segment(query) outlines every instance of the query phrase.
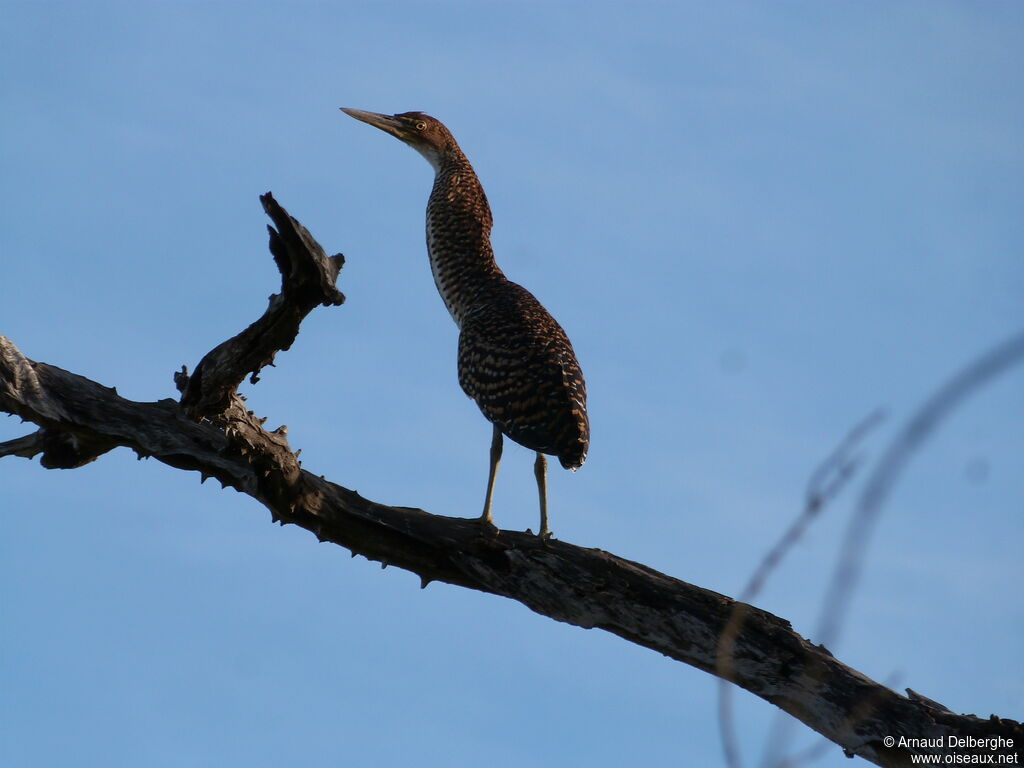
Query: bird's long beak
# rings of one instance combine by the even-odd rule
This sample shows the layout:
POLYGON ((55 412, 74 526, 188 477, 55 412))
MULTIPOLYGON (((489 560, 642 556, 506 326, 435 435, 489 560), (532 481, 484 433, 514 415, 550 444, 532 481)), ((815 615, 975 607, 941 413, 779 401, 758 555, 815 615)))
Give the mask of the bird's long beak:
POLYGON ((352 117, 375 127, 398 138, 403 138, 404 128, 403 123, 393 116, 348 108, 339 108, 344 112, 352 117))

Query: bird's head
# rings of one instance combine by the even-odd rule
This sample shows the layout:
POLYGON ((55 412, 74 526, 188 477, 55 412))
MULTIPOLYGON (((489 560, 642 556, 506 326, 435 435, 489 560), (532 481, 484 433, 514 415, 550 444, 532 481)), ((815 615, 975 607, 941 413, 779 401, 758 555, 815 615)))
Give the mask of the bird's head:
POLYGON ((356 119, 369 124, 401 140, 423 155, 434 168, 438 168, 445 154, 458 150, 458 146, 449 130, 439 120, 421 112, 409 112, 393 115, 388 115, 347 108, 340 108, 343 112, 356 119))

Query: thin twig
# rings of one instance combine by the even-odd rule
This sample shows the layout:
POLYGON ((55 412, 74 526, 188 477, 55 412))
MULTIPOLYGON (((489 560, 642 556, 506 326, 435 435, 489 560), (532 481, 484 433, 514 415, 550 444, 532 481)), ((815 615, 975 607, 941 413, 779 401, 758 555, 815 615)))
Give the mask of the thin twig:
POLYGON ((907 423, 883 454, 869 477, 859 498, 857 508, 848 525, 840 556, 823 603, 823 611, 816 638, 827 646, 832 647, 839 637, 853 591, 860 577, 867 547, 883 506, 910 459, 946 418, 973 393, 1024 360, 1024 332, 1019 332, 984 353, 958 372, 926 401, 907 423))
POLYGON ((854 426, 810 476, 803 509, 764 557, 739 595, 736 609, 722 634, 718 659, 718 721, 724 757, 729 768, 738 768, 742 765, 735 728, 735 721, 732 703, 732 686, 728 681, 731 676, 735 640, 744 620, 741 604, 749 602, 758 595, 769 577, 819 514, 842 490, 862 463, 862 457, 852 455, 869 433, 884 420, 884 412, 878 408, 854 426))
MULTIPOLYGON (((823 600, 822 611, 815 637, 822 645, 834 649, 840 636, 853 594, 862 572, 868 546, 884 505, 910 460, 941 424, 969 397, 1016 365, 1024 362, 1024 332, 1018 332, 985 352, 958 371, 923 403, 886 448, 866 482, 847 526, 839 558, 823 600)), ((780 720, 773 733, 771 754, 783 755, 792 735, 792 724, 780 720)), ((773 765, 790 764, 780 756, 773 765)))

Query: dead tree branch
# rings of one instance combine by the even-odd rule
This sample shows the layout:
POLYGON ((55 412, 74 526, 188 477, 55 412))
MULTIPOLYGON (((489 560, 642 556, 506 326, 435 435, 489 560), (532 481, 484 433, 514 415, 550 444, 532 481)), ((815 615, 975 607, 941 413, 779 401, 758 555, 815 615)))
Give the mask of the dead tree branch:
POLYGON ((341 253, 329 257, 305 228, 278 205, 271 193, 260 197, 265 211, 277 227, 268 226, 271 252, 282 277, 281 293, 270 296, 269 306, 264 315, 242 332, 214 348, 202 359, 191 377, 181 376, 177 378, 183 408, 194 417, 214 416, 225 411, 242 380, 248 373, 254 385, 262 368, 273 364, 277 351, 287 351, 297 336, 301 322, 316 306, 342 305, 346 297, 335 286, 345 258, 341 253))
POLYGON ((732 617, 723 632, 719 648, 718 701, 719 726, 726 765, 730 768, 740 768, 741 764, 732 707, 732 688, 729 684, 729 671, 734 655, 734 639, 745 618, 742 606, 758 595, 769 577, 831 500, 841 492, 855 474, 863 459, 855 451, 869 432, 884 419, 883 411, 877 410, 867 416, 850 431, 833 451, 815 470, 810 477, 804 506, 800 513, 766 554, 739 595, 737 605, 740 609, 732 617))
POLYGON ((234 390, 248 372, 254 375, 293 342, 302 318, 318 304, 340 304, 343 298, 334 285, 343 258, 327 257, 309 233, 267 195, 261 198, 277 229, 271 229, 271 249, 282 275, 282 290, 259 321, 207 354, 192 377, 177 375, 182 401, 135 402, 87 378, 26 358, 10 340, 0 335, 0 409, 39 425, 35 434, 0 445, 0 455, 41 455, 44 466, 74 468, 120 445, 174 467, 201 473, 260 501, 281 524, 295 524, 367 558, 415 572, 425 585, 434 580, 510 598, 545 616, 584 628, 599 628, 715 675, 722 634, 731 618, 741 611, 744 620, 732 639, 734 655, 727 674, 731 681, 783 709, 845 750, 882 766, 909 766, 912 754, 942 754, 945 750, 920 741, 916 747, 884 747, 885 736, 947 741, 950 736, 1012 739, 1015 751, 1024 743, 1024 727, 1011 720, 954 714, 921 696, 904 697, 841 663, 825 649, 796 634, 786 620, 608 553, 517 532, 487 530, 472 519, 441 517, 418 509, 382 505, 302 469, 282 430, 267 432, 234 390))

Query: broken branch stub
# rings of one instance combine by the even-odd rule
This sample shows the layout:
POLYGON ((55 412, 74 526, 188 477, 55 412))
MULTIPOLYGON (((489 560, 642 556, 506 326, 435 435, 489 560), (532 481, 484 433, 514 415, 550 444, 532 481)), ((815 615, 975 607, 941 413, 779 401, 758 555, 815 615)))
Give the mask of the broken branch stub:
POLYGON ((262 316, 242 332, 222 343, 205 355, 187 381, 179 376, 179 385, 184 387, 181 404, 187 415, 196 419, 215 416, 226 411, 240 383, 249 374, 254 384, 262 367, 272 365, 277 352, 289 349, 297 336, 302 320, 317 306, 338 306, 346 300, 335 285, 345 258, 341 253, 329 257, 306 228, 289 214, 268 192, 260 197, 264 209, 275 225, 268 226, 271 252, 282 279, 280 293, 271 296, 268 308, 262 316))

